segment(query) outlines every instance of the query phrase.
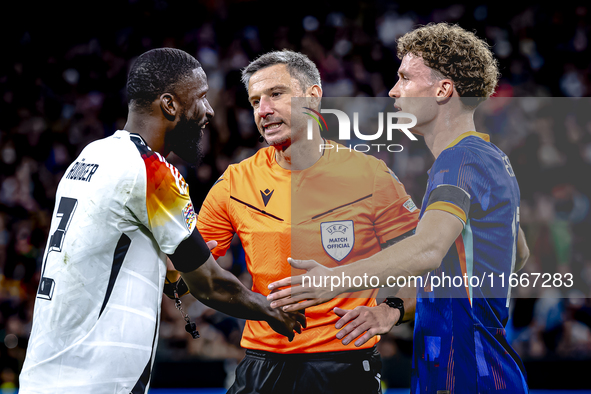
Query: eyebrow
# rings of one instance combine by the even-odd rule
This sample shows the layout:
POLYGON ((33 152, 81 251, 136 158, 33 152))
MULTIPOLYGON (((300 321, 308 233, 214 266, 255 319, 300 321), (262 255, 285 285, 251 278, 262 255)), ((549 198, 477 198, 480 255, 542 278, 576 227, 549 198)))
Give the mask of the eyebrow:
MULTIPOLYGON (((286 90, 290 89, 292 88, 288 85, 284 84, 280 84, 274 85, 270 87, 263 90, 262 93, 272 93, 273 91, 285 89, 286 90)), ((260 93, 256 95, 249 95, 249 101, 251 101, 256 98, 260 97, 260 93)))
POLYGON ((203 96, 202 95, 207 93, 209 90, 209 86, 207 85, 204 86, 206 87, 199 90, 197 95, 199 96, 203 96))

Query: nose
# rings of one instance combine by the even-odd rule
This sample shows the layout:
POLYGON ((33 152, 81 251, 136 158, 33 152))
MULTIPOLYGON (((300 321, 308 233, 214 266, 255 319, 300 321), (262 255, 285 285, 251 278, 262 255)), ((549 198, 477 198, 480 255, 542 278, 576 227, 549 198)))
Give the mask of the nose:
POLYGON ((205 100, 206 104, 206 115, 208 118, 209 119, 213 118, 215 115, 215 113, 208 100, 207 99, 205 100))
POLYGON ((261 97, 257 111, 258 116, 262 118, 266 118, 269 115, 273 114, 274 110, 273 109, 272 103, 270 99, 266 97, 261 97))
POLYGON ((399 98, 400 97, 400 93, 399 84, 400 80, 399 79, 389 92, 389 97, 395 98, 399 98))

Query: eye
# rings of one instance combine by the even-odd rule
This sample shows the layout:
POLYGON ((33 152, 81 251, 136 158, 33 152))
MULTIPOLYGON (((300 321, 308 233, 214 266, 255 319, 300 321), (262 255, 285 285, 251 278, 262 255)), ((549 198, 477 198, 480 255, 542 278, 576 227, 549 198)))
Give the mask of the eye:
POLYGON ((281 95, 281 92, 273 92, 271 95, 271 97, 277 97, 281 95))

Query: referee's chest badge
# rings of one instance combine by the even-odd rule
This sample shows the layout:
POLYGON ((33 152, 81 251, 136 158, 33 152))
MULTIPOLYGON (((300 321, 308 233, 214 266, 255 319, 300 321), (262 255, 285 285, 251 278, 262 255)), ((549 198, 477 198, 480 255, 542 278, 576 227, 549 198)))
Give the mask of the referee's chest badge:
POLYGON ((321 230, 321 238, 323 247, 327 254, 337 261, 341 261, 350 253, 353 248, 355 240, 354 228, 354 224, 352 220, 348 220, 344 221, 337 221, 325 222, 320 224, 321 230))

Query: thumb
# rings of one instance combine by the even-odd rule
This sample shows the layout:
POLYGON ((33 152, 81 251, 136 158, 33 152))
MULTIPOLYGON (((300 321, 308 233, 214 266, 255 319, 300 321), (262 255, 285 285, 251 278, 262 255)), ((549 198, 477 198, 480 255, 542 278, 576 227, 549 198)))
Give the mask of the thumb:
POLYGON ((217 241, 213 240, 209 241, 206 242, 206 243, 210 251, 216 247, 217 247, 218 243, 217 241))
POLYGON ((298 260, 290 258, 286 259, 290 265, 294 268, 298 269, 302 269, 308 271, 318 266, 317 262, 313 260, 298 260))

